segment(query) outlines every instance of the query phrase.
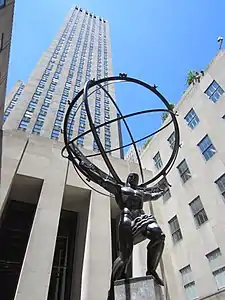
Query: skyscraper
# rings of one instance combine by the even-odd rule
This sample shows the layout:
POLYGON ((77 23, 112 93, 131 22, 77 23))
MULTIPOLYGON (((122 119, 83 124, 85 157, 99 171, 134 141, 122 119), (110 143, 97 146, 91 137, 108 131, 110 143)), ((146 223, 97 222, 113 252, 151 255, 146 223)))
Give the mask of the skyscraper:
POLYGON ((3 116, 5 97, 7 80, 8 70, 9 57, 10 51, 11 42, 12 26, 13 22, 14 4, 14 0, 10 1, 2 0, 0 2, 0 21, 1 19, 0 28, 0 129, 1 131, 2 125, 3 116))
MULTIPOLYGON (((55 299, 66 300, 72 299, 83 300, 106 300, 109 287, 112 261, 117 254, 115 238, 116 234, 115 225, 119 210, 109 194, 99 194, 98 190, 104 192, 99 186, 93 185, 94 190, 87 186, 74 171, 72 164, 60 155, 63 147, 61 129, 68 102, 76 95, 87 79, 112 75, 112 67, 108 23, 103 19, 76 7, 71 10, 49 49, 44 53, 26 84, 18 81, 7 96, 4 116, 3 137, 3 147, 0 194, 0 268, 1 298, 5 300, 55 299)), ((96 91, 90 99, 90 107, 96 124, 117 116, 115 109, 101 91, 96 91)), ((100 135, 106 149, 117 147, 121 138, 118 134, 118 123, 100 129, 100 135)), ((133 276, 141 276, 145 274, 146 257, 143 253, 146 243, 135 247, 133 258, 133 276)), ((111 155, 110 160, 124 182, 129 172, 136 170, 136 165, 111 155)), ((74 136, 88 128, 84 107, 82 105, 72 125, 74 136)), ((85 153, 92 154, 96 148, 91 135, 77 141, 85 153)), ((100 157, 93 157, 92 162, 102 168, 105 166, 100 157)), ((114 88, 111 84, 107 89, 114 97, 114 88)), ((144 204, 147 213, 149 210, 148 202, 144 204)), ((144 170, 150 178, 151 171, 144 170)), ((119 150, 116 156, 120 156, 119 150)))
MULTIPOLYGON (((42 136, 56 140, 62 140, 62 129, 64 117, 69 103, 79 91, 87 80, 94 78, 98 79, 112 75, 112 64, 108 22, 102 18, 75 6, 69 13, 64 24, 59 31, 49 48, 42 56, 26 84, 21 83, 17 84, 6 103, 4 117, 5 122, 4 129, 17 129, 28 133, 42 136)), ((96 125, 117 117, 116 110, 107 95, 102 96, 105 92, 98 90, 90 96, 89 103, 94 121, 96 125)), ((76 114, 75 118, 71 115, 68 126, 70 129, 69 136, 81 134, 89 128, 83 103, 78 110, 78 105, 74 107, 72 112, 76 114)), ((118 146, 118 122, 99 129, 98 133, 107 151, 118 146)), ((93 150, 97 150, 97 146, 90 134, 77 140, 78 145, 83 146, 87 149, 93 150)), ((113 84, 106 87, 111 95, 115 96, 113 84)), ((119 156, 119 151, 115 155, 119 156)))

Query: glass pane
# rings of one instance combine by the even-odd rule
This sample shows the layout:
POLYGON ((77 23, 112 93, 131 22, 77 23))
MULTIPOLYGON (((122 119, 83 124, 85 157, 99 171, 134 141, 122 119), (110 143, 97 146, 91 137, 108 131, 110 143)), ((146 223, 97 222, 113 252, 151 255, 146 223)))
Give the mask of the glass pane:
POLYGON ((220 87, 218 87, 218 91, 220 94, 221 96, 224 92, 223 89, 220 87))
POLYGON ((214 155, 216 151, 213 145, 211 145, 210 148, 207 149, 203 154, 206 160, 208 160, 214 155))
POLYGON ((195 217, 196 222, 198 226, 200 226, 208 220, 206 213, 204 209, 201 209, 203 210, 199 212, 195 217))
POLYGON ((214 90, 218 88, 219 85, 218 84, 216 81, 213 81, 211 85, 211 86, 214 90))
POLYGON ((188 265, 188 266, 180 270, 180 271, 182 278, 183 284, 186 285, 193 281, 192 271, 190 265, 188 265))
POLYGON ((225 173, 220 179, 216 181, 217 184, 219 188, 222 193, 225 191, 225 173))
POLYGON ((193 200, 190 204, 192 211, 194 215, 203 209, 203 207, 202 203, 199 196, 198 198, 197 196, 197 198, 193 200))
POLYGON ((218 289, 224 288, 225 286, 225 267, 222 268, 218 270, 213 273, 217 284, 218 289))
POLYGON ((194 282, 191 283, 184 287, 185 289, 185 293, 188 300, 193 300, 198 298, 197 296, 196 287, 194 282))
POLYGON ((211 143, 210 139, 209 139, 208 135, 206 135, 199 144, 199 146, 202 152, 204 152, 211 143))
POLYGON ((220 250, 219 248, 206 255, 209 261, 210 266, 212 270, 213 271, 217 270, 219 268, 224 265, 224 261, 220 250))
POLYGON ((0 7, 4 6, 5 2, 5 0, 0 0, 0 7))

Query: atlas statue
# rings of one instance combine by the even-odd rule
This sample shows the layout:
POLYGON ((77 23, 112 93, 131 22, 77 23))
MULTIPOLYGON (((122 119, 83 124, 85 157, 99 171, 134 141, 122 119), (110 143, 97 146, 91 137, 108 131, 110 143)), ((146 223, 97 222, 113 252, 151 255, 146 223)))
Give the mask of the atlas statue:
MULTIPOLYGON (((164 247, 165 235, 152 214, 146 214, 143 209, 144 202, 153 201, 158 199, 166 192, 169 187, 166 176, 174 163, 178 153, 179 145, 179 129, 175 113, 171 110, 171 106, 163 96, 158 91, 156 86, 151 86, 143 82, 133 78, 127 77, 126 73, 121 73, 120 76, 105 78, 96 81, 94 80, 88 81, 71 103, 66 115, 64 125, 64 136, 65 146, 63 150, 67 149, 68 154, 67 158, 73 163, 75 169, 80 177, 88 186, 92 182, 99 185, 114 197, 117 204, 120 210, 120 217, 118 227, 118 233, 119 255, 113 264, 111 278, 111 284, 108 299, 113 299, 113 285, 114 281, 127 277, 129 264, 131 260, 134 245, 138 244, 144 240, 149 240, 147 247, 147 262, 146 275, 152 275, 158 285, 164 285, 163 281, 158 275, 156 270, 162 255, 164 247), (171 119, 168 123, 157 131, 157 133, 173 122, 175 135, 175 141, 171 156, 168 161, 159 173, 151 179, 144 181, 143 170, 141 163, 134 140, 125 120, 127 117, 149 112, 153 112, 158 111, 170 115, 171 119), (139 177, 138 173, 130 173, 124 182, 119 178, 107 154, 119 149, 105 150, 96 129, 119 120, 123 121, 130 135, 137 157, 142 183, 139 185, 139 177), (167 109, 155 109, 139 112, 124 116, 107 90, 102 84, 103 82, 118 81, 122 80, 142 85, 154 93, 162 100, 167 109), (119 115, 117 118, 96 126, 93 122, 88 103, 88 91, 95 86, 104 91, 116 107, 119 115), (83 100, 88 118, 90 129, 71 140, 68 137, 68 120, 72 112, 72 108, 83 95, 83 100), (77 139, 91 131, 98 147, 99 152, 88 156, 83 154, 82 149, 75 143, 77 139), (103 171, 89 160, 89 157, 101 155, 109 170, 109 174, 103 171), (84 174, 86 181, 80 174, 84 174), (156 179, 159 182, 155 183, 156 179)), ((146 137, 152 136, 152 133, 146 137)))

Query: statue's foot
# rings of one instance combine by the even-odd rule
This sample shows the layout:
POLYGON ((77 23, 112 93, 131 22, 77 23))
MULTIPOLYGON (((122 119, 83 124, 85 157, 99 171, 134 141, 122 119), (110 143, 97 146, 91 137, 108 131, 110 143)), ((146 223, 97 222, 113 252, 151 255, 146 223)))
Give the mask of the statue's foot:
POLYGON ((146 275, 152 275, 153 276, 155 280, 158 285, 164 286, 164 282, 163 281, 159 276, 155 270, 150 270, 152 271, 148 271, 147 270, 146 275))

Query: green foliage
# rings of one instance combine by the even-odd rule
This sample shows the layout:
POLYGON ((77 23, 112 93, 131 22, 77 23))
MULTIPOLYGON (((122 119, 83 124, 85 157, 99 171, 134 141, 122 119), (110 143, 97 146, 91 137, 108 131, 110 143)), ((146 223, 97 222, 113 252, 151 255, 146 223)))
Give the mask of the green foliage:
POLYGON ((194 71, 189 71, 187 74, 186 81, 186 85, 190 86, 195 80, 196 76, 196 72, 194 71))
MULTIPOLYGON (((163 123, 167 118, 168 116, 168 113, 166 112, 164 112, 161 117, 163 123)), ((170 110, 172 110, 172 112, 175 106, 175 104, 174 103, 170 103, 169 106, 170 106, 170 110)))
POLYGON ((152 137, 150 137, 150 139, 149 137, 145 143, 144 142, 143 149, 145 149, 152 139, 152 137))

